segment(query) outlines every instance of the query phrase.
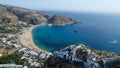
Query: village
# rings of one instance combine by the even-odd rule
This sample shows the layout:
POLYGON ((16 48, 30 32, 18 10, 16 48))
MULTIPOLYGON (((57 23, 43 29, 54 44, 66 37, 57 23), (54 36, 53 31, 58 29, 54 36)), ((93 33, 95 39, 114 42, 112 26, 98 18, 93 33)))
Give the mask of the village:
POLYGON ((19 40, 17 34, 20 30, 25 29, 27 26, 27 24, 19 22, 18 24, 14 23, 12 23, 2 24, 0 28, 0 53, 1 55, 7 53, 5 54, 9 54, 8 55, 21 48, 22 47, 19 43, 19 40), (19 25, 19 26, 18 27, 18 25, 19 25), (10 52, 10 50, 11 50, 11 51, 10 52))
MULTIPOLYGON (((21 67, 26 67, 28 66, 23 66, 24 63, 25 65, 29 65, 31 67, 43 67, 44 65, 45 60, 52 54, 45 54, 41 52, 36 51, 38 50, 31 49, 23 45, 20 41, 19 36, 18 38, 18 33, 19 33, 23 30, 27 28, 32 26, 31 24, 27 24, 22 22, 17 23, 19 24, 10 23, 1 25, 1 27, 0 32, 1 30, 0 37, 0 59, 5 58, 10 55, 16 53, 20 54, 21 56, 20 60, 21 59, 22 60, 26 59, 24 60, 27 61, 22 64, 18 65, 15 64, 17 63, 12 63, 10 62, 11 63, 7 62, 9 61, 5 62, 10 64, 6 64, 0 64, 0 67, 18 67, 23 68, 21 67), (5 26, 8 25, 8 27, 5 26)), ((2 61, 0 62, 1 63, 2 63, 2 61)))

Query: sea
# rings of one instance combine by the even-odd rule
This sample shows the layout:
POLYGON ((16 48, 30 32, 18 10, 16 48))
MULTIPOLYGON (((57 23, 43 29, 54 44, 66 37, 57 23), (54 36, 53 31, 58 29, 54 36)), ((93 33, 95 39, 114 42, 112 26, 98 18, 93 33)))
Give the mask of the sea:
POLYGON ((49 25, 39 26, 37 27, 32 30, 33 40, 36 45, 41 48, 45 50, 53 52, 53 51, 60 50, 60 49, 65 47, 68 46, 75 44, 84 44, 89 47, 97 50, 111 52, 115 53, 119 55, 120 55, 120 14, 105 13, 101 13, 83 12, 72 12, 54 11, 45 11, 48 13, 52 15, 59 15, 66 16, 78 21, 79 23, 72 24, 63 26, 47 26, 49 25))

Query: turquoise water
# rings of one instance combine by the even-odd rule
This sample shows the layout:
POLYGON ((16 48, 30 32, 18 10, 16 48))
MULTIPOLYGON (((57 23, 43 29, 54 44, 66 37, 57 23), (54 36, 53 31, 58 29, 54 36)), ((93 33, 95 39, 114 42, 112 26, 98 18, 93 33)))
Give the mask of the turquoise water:
MULTIPOLYGON (((57 13, 55 14, 59 13, 61 15, 72 17, 72 18, 77 20, 83 23, 81 25, 80 23, 74 24, 63 26, 59 26, 53 27, 45 25, 46 26, 40 26, 34 29, 33 29, 32 33, 33 35, 33 39, 36 45, 37 45, 41 48, 46 50, 49 51, 59 50, 59 49, 63 48, 72 44, 76 44, 83 43, 92 48, 99 50, 103 50, 112 52, 116 53, 120 55, 120 29, 120 16, 118 15, 112 15, 98 14, 82 13, 68 13, 62 12, 56 12, 57 13)), ((50 12, 51 14, 55 12, 50 12)))

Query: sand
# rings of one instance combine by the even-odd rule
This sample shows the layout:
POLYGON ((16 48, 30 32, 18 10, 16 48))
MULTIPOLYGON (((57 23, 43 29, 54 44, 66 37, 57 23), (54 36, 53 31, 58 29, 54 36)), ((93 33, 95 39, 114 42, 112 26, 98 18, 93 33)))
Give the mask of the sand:
POLYGON ((19 36, 20 41, 24 46, 34 50, 38 52, 41 52, 47 54, 51 53, 40 48, 36 45, 34 44, 32 34, 32 29, 36 28, 37 26, 41 26, 39 25, 36 26, 34 26, 24 29, 21 33, 20 32, 18 36, 19 36))

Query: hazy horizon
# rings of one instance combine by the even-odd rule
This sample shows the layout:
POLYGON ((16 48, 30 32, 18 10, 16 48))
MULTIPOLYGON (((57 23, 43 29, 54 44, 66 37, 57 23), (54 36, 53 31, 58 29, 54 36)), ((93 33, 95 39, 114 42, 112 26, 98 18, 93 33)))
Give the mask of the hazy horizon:
POLYGON ((119 5, 120 1, 120 0, 114 0, 116 1, 110 0, 98 0, 100 1, 96 0, 75 0, 77 1, 69 0, 59 0, 61 1, 57 0, 51 0, 53 1, 46 0, 42 1, 36 0, 37 1, 31 0, 32 1, 28 0, 2 0, 1 2, 0 0, 0 4, 10 5, 22 7, 30 9, 41 10, 47 10, 52 11, 50 10, 59 11, 68 11, 83 12, 99 12, 103 13, 101 12, 106 13, 120 13, 120 8, 119 10, 120 4, 119 5))

